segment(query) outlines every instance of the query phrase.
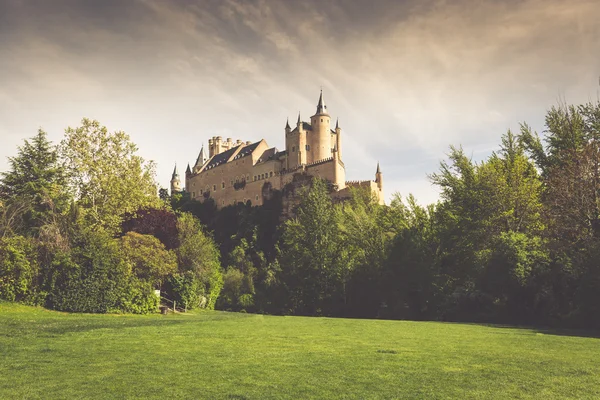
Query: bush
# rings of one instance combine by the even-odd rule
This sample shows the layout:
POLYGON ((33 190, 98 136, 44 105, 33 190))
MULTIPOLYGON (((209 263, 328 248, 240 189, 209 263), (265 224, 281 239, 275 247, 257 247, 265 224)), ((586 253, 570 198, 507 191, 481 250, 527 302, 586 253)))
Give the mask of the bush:
POLYGON ((0 298, 10 301, 17 301, 35 305, 43 304, 46 293, 39 291, 38 283, 39 277, 39 266, 37 258, 37 247, 35 241, 21 236, 5 238, 0 239, 0 298))
POLYGON ((128 259, 124 255, 119 246, 117 241, 101 230, 85 230, 79 233, 77 245, 70 254, 63 254, 53 260, 53 273, 50 280, 51 294, 49 298, 49 306, 58 310, 74 312, 106 313, 111 312, 123 312, 144 313, 156 311, 158 301, 153 291, 151 282, 140 280, 132 273, 128 259))
POLYGON ((200 308, 202 298, 205 293, 205 289, 202 283, 193 272, 188 271, 183 273, 175 274, 171 275, 166 281, 165 290, 170 299, 176 302, 183 307, 190 309, 200 308))

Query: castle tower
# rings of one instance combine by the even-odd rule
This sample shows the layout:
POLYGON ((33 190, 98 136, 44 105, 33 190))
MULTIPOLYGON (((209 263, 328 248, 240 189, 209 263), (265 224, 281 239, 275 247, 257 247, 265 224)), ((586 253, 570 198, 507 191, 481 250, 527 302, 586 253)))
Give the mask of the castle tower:
POLYGON ((336 142, 335 146, 336 154, 338 160, 342 160, 341 132, 341 128, 339 126, 339 120, 340 119, 336 120, 335 134, 336 138, 336 142))
POLYGON ((286 146, 287 154, 286 169, 294 169, 299 166, 307 163, 307 153, 306 149, 307 133, 305 129, 299 112, 296 127, 293 131, 286 123, 286 146))
POLYGON ((312 131, 310 135, 309 143, 312 156, 310 161, 315 162, 324 159, 332 157, 331 135, 330 124, 330 114, 329 116, 323 97, 322 89, 321 91, 316 112, 311 118, 312 131))
POLYGON ((170 183, 171 187, 171 195, 175 194, 173 193, 181 192, 181 183, 179 175, 177 170, 177 166, 175 163, 175 166, 170 183))
POLYGON ((380 168, 379 161, 377 164, 377 168, 375 176, 376 176, 375 183, 376 181, 379 191, 383 191, 383 177, 380 168))
POLYGON ((289 117, 286 121, 285 132, 287 138, 287 135, 291 132, 291 128, 289 124, 289 117))

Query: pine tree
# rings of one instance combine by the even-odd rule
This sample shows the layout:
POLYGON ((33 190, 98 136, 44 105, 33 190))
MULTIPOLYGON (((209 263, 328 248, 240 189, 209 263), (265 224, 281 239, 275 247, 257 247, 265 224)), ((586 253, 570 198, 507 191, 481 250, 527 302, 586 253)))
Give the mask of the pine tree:
POLYGON ((36 234, 40 227, 50 222, 52 216, 63 211, 69 205, 69 196, 67 191, 64 171, 59 162, 57 150, 47 138, 47 134, 41 128, 36 135, 29 140, 25 140, 23 146, 19 147, 17 156, 9 158, 10 171, 0 173, 0 200, 5 211, 16 208, 20 209, 18 219, 13 216, 13 220, 20 220, 22 233, 36 234))

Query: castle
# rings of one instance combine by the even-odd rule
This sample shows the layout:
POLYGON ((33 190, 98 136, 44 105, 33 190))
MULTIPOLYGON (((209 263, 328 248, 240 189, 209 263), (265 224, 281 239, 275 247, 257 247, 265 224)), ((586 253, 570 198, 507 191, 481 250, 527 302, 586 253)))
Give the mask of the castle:
MULTIPOLYGON (((274 147, 269 147, 264 139, 254 143, 250 142, 234 141, 230 138, 225 141, 219 136, 208 140, 208 157, 203 146, 193 168, 188 164, 185 174, 185 189, 193 199, 202 201, 211 197, 219 208, 237 203, 250 201, 252 205, 262 205, 270 190, 281 190, 299 174, 315 176, 329 181, 334 189, 332 196, 341 199, 350 197, 350 187, 365 187, 371 191, 380 204, 384 203, 383 188, 383 177, 378 163, 374 181, 355 181, 349 182, 345 180, 345 169, 342 156, 342 131, 337 121, 334 129, 331 129, 331 119, 321 91, 316 112, 310 119, 310 123, 302 121, 299 114, 296 125, 293 130, 287 121, 285 128, 285 150, 281 151, 274 147)), ((183 191, 176 165, 171 180, 171 193, 183 191)))

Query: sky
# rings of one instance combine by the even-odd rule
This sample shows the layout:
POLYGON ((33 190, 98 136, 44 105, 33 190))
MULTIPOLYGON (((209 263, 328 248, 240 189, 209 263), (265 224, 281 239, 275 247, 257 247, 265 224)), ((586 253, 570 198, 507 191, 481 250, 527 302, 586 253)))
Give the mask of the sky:
POLYGON ((446 157, 450 145, 461 145, 474 160, 481 160, 497 149, 501 135, 509 129, 517 132, 522 121, 541 133, 544 129, 544 114, 561 100, 577 104, 598 99, 600 87, 600 0, 456 0, 448 1, 406 0, 278 0, 100 0, 0 0, 0 172, 8 168, 7 157, 15 155, 17 146, 43 128, 54 142, 60 141, 66 127, 76 127, 83 117, 97 119, 111 131, 124 130, 138 146, 140 155, 157 163, 157 181, 166 188, 176 161, 182 174, 188 162, 193 164, 201 148, 213 136, 253 141, 264 138, 269 145, 284 149, 284 129, 287 117, 294 124, 299 111, 305 121, 314 113, 321 87, 331 116, 340 120, 347 180, 374 179, 377 161, 381 164, 387 201, 396 191, 404 196, 412 192, 423 205, 438 200, 438 191, 427 178, 446 157))

